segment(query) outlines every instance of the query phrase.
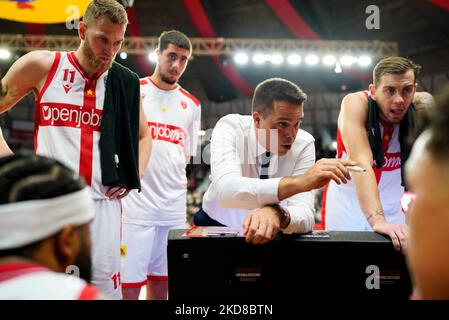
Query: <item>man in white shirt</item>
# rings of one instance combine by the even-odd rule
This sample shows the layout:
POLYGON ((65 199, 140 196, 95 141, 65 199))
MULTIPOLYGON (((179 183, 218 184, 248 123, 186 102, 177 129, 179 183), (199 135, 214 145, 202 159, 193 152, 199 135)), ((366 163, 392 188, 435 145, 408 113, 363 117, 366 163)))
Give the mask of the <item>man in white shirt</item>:
POLYGON ((147 284, 147 299, 158 300, 167 299, 168 284, 167 263, 167 245, 169 229, 186 227, 186 197, 187 189, 186 166, 191 156, 195 154, 201 115, 201 105, 197 99, 178 84, 178 80, 186 69, 192 50, 191 42, 186 35, 176 30, 162 32, 159 40, 158 53, 158 62, 154 74, 140 80, 140 87, 144 112, 148 122, 153 142, 150 163, 142 180, 142 193, 131 192, 128 199, 123 199, 122 277, 123 294, 125 299, 137 299, 142 286, 147 284))
POLYGON ((204 196, 202 208, 194 217, 195 225, 201 226, 216 225, 223 225, 235 228, 242 228, 247 241, 255 244, 264 243, 274 238, 280 229, 287 233, 304 233, 312 230, 314 223, 314 202, 312 190, 323 186, 331 179, 338 183, 346 183, 350 176, 346 167, 356 165, 355 161, 336 159, 322 159, 315 163, 315 155, 314 138, 304 130, 298 129, 304 116, 303 106, 306 99, 305 93, 294 83, 280 78, 273 78, 264 81, 256 87, 252 103, 252 116, 233 114, 225 116, 218 121, 213 132, 211 142, 211 184, 204 196))

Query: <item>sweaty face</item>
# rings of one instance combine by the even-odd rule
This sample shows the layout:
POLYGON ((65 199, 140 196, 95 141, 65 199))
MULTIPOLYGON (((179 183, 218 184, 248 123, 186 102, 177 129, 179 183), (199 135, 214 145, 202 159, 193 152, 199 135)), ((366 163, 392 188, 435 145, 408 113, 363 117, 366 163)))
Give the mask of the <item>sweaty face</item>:
POLYGON ((265 117, 257 112, 252 113, 255 124, 257 137, 259 142, 264 145, 266 149, 281 156, 286 154, 290 150, 295 139, 300 125, 300 123, 304 116, 303 105, 290 104, 290 103, 283 101, 275 101, 273 104, 273 112, 265 117))
POLYGON ((190 51, 186 49, 181 48, 175 45, 170 43, 162 52, 158 52, 158 62, 157 71, 158 71, 162 81, 168 84, 172 85, 176 83, 182 75, 187 67, 188 59, 190 56, 190 51))
POLYGON ((409 107, 413 100, 416 89, 415 79, 413 70, 409 70, 403 74, 386 74, 381 77, 377 87, 370 85, 370 89, 372 97, 377 103, 380 109, 380 115, 382 119, 392 124, 399 123, 404 117, 409 107))
POLYGON ((420 297, 426 299, 449 299, 449 183, 449 168, 444 168, 436 160, 426 153, 423 153, 421 162, 407 167, 407 179, 410 187, 416 198, 408 212, 410 227, 410 248, 407 256, 409 265, 420 297))
POLYGON ((121 48, 123 42, 126 29, 126 25, 114 24, 106 16, 101 16, 95 23, 86 27, 85 38, 82 44, 82 52, 85 56, 89 65, 98 72, 103 72, 107 70, 111 67, 116 55, 121 48))

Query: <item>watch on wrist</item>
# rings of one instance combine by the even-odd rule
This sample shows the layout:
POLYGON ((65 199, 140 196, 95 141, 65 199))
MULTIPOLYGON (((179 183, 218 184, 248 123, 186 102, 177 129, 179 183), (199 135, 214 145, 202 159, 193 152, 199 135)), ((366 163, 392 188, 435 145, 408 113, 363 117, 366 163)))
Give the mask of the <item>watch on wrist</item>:
POLYGON ((274 208, 280 213, 280 225, 283 225, 289 217, 289 212, 284 208, 280 205, 278 204, 274 204, 270 206, 274 208))

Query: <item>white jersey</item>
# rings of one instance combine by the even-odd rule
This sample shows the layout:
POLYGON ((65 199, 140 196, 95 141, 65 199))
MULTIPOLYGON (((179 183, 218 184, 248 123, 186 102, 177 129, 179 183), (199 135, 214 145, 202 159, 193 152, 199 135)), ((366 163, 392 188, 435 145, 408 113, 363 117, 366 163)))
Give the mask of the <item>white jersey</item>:
POLYGON ((99 148, 100 128, 105 92, 107 73, 97 74, 89 78, 75 56, 74 52, 56 52, 54 62, 48 75, 47 79, 36 100, 35 127, 35 152, 40 155, 46 156, 57 160, 64 164, 84 178, 87 184, 91 186, 94 199, 106 199, 105 193, 107 189, 101 182, 101 173, 99 148))
POLYGON ((98 298, 99 292, 97 289, 89 285, 83 280, 75 276, 54 272, 48 269, 33 263, 9 263, 7 264, 0 264, 0 300, 91 300, 98 298))
MULTIPOLYGON (((404 193, 404 188, 401 184, 401 149, 399 139, 399 123, 392 126, 387 126, 380 123, 385 162, 382 168, 378 169, 373 161, 373 168, 376 178, 378 186, 380 201, 384 211, 386 220, 390 223, 396 223, 403 224, 405 219, 401 205, 401 199, 404 193)), ((372 230, 361 209, 356 193, 355 186, 353 180, 349 180, 347 184, 342 184, 338 185, 331 180, 324 195, 325 202, 323 203, 325 228, 329 230, 364 231, 370 231, 372 230)), ((341 136, 339 129, 337 132, 337 158, 347 159, 348 157, 341 136)))
POLYGON ((178 85, 173 90, 162 90, 148 77, 141 80, 141 94, 143 107, 153 139, 151 156, 144 176, 141 182, 142 191, 139 193, 134 190, 122 200, 123 208, 123 223, 170 225, 186 222, 186 193, 187 189, 186 166, 186 157, 195 156, 200 125, 201 111, 200 102, 192 95, 178 85))

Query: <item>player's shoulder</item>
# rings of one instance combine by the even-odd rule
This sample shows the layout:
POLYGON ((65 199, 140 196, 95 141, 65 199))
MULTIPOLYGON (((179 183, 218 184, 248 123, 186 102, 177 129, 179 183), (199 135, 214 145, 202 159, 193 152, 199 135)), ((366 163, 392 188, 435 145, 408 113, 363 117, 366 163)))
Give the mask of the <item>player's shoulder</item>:
POLYGON ((359 113, 361 114, 366 112, 368 107, 368 96, 366 92, 362 91, 357 91, 359 92, 350 93, 345 96, 342 101, 342 110, 359 113))
POLYGON ((50 69, 53 64, 57 55, 58 57, 60 54, 59 52, 44 50, 36 50, 30 52, 26 54, 20 59, 22 63, 24 63, 28 65, 33 68, 46 69, 50 69))
POLYGON ((344 96, 343 101, 351 102, 355 102, 367 104, 368 98, 367 100, 368 95, 367 91, 358 91, 356 92, 350 93, 344 96))
POLYGON ((200 107, 201 105, 199 100, 192 94, 180 86, 175 90, 177 90, 184 96, 188 98, 188 100, 192 102, 195 106, 200 107))

